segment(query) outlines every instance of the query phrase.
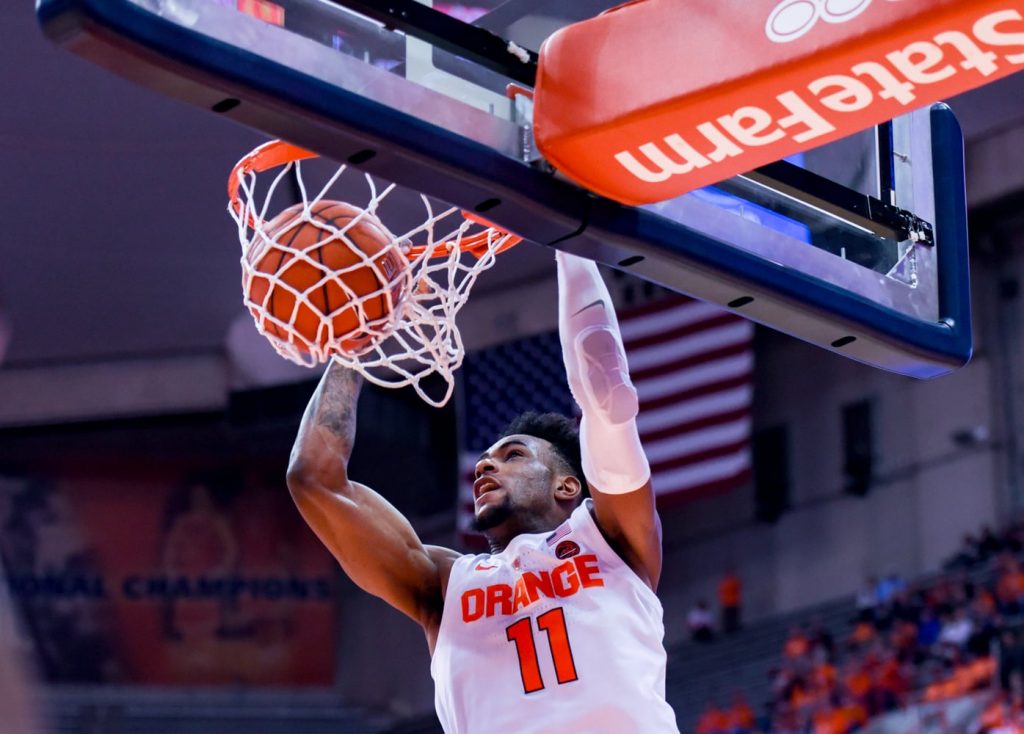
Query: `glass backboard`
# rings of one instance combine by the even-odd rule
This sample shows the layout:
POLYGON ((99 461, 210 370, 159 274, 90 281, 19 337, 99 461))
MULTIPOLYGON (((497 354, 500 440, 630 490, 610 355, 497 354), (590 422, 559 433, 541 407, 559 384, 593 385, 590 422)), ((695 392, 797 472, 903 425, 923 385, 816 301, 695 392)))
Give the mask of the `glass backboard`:
POLYGON ((617 3, 604 1, 472 0, 466 3, 364 2, 310 0, 38 0, 37 11, 45 32, 57 43, 128 78, 411 189, 476 212, 528 240, 580 254, 692 296, 718 303, 751 319, 849 357, 899 373, 928 379, 966 364, 971 352, 962 134, 949 109, 941 105, 916 111, 885 125, 685 196, 643 207, 626 207, 573 185, 544 160, 533 145, 529 94, 509 94, 510 85, 528 89, 538 50, 546 37, 564 25, 594 16, 617 3))

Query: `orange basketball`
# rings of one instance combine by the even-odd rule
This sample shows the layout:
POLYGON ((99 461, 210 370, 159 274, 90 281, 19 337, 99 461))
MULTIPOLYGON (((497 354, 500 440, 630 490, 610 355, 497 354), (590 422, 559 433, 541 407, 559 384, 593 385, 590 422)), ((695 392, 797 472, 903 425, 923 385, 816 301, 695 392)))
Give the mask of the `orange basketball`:
POLYGON ((339 339, 342 351, 354 352, 365 346, 372 336, 363 329, 359 309, 369 326, 381 326, 403 295, 404 279, 398 276, 407 266, 407 260, 393 243, 394 237, 374 215, 342 202, 323 200, 310 209, 309 220, 302 219, 304 204, 297 204, 286 209, 266 225, 264 246, 254 248, 246 258, 254 271, 246 289, 251 312, 267 333, 290 343, 307 354, 311 345, 326 346, 330 341, 339 339), (291 326, 298 338, 266 315, 291 326), (308 303, 296 298, 295 292, 307 295, 308 303), (345 233, 335 236, 335 231, 346 228, 345 233), (389 305, 387 294, 389 283, 391 300, 389 305), (358 216, 358 222, 348 226, 358 216), (337 280, 343 281, 348 291, 337 280))

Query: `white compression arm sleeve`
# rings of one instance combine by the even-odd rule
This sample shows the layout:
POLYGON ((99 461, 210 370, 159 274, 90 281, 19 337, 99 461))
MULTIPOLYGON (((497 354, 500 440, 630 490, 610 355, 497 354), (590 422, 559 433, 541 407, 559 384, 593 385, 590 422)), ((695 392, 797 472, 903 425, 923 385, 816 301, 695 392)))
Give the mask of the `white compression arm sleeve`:
POLYGON ((631 492, 644 486, 650 478, 650 468, 640 442, 636 422, 638 407, 637 392, 630 379, 619 327, 610 296, 594 262, 558 251, 556 255, 559 292, 559 328, 562 350, 570 388, 582 412, 580 435, 583 470, 588 483, 601 492, 616 494, 631 492))

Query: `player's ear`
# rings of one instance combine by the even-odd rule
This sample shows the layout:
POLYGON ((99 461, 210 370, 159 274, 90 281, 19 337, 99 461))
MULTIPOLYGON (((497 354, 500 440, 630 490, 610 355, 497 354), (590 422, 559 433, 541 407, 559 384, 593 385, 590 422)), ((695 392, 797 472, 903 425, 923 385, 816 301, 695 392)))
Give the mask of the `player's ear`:
POLYGON ((564 501, 574 501, 579 497, 582 490, 582 485, 579 479, 572 475, 564 475, 559 478, 559 482, 555 489, 555 494, 557 500, 564 501))

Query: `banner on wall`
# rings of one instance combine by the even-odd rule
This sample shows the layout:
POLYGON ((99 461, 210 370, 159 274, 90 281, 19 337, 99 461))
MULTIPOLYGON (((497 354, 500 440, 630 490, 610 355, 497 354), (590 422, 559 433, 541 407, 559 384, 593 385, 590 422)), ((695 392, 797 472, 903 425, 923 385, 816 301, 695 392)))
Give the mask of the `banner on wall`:
POLYGON ((35 654, 41 676, 50 683, 103 683, 175 685, 329 686, 335 673, 334 563, 295 510, 282 481, 275 484, 229 472, 185 477, 153 468, 133 475, 69 475, 45 479, 0 477, 0 553, 6 573, 3 582, 35 654))

